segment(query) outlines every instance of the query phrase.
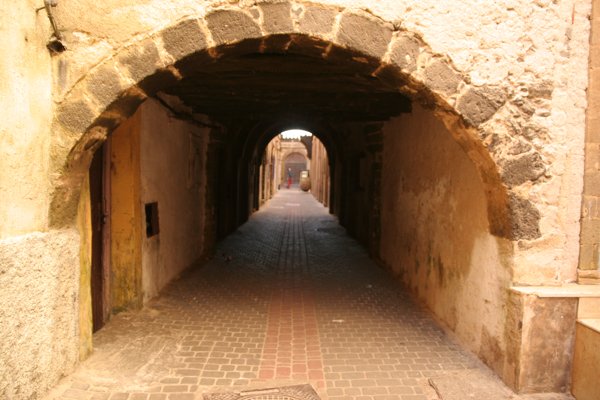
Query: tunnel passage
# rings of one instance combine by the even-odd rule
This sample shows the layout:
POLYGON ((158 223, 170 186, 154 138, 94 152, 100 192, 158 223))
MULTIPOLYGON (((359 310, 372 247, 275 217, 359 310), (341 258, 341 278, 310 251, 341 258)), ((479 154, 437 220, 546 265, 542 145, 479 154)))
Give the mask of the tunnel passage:
MULTIPOLYGON (((399 278, 492 367, 503 374, 511 360, 506 355, 511 333, 506 325, 506 290, 510 277, 510 244, 507 238, 536 237, 539 215, 530 203, 509 192, 501 179, 499 168, 476 127, 490 118, 500 105, 493 96, 473 91, 443 55, 435 55, 419 38, 407 32, 393 30, 389 25, 366 14, 347 13, 336 22, 341 28, 325 38, 308 32, 289 34, 262 34, 250 28, 234 34, 222 30, 229 20, 235 26, 254 26, 249 13, 219 10, 202 20, 185 20, 159 33, 159 41, 142 41, 93 70, 57 110, 57 161, 64 155, 50 213, 53 226, 62 228, 74 220, 73 208, 79 198, 81 171, 86 171, 90 155, 108 138, 123 142, 115 151, 125 151, 147 127, 157 142, 170 149, 172 123, 181 124, 179 130, 191 129, 188 159, 202 161, 185 167, 193 176, 199 164, 200 182, 186 182, 200 194, 203 210, 196 216, 201 227, 202 250, 208 255, 216 242, 234 231, 261 205, 260 174, 265 146, 275 135, 288 128, 302 128, 314 133, 327 149, 329 184, 326 201, 345 229, 369 250, 369 254, 399 278), (128 87, 112 69, 120 69, 136 83, 128 87), (212 31, 213 48, 204 41, 205 28, 212 31), (133 132, 133 137, 119 136, 119 130, 133 132), (71 132, 84 129, 82 136, 71 132)), ((123 265, 132 265, 115 311, 141 305, 144 300, 143 254, 136 250, 127 254, 123 265)), ((142 206, 156 204, 161 234, 165 236, 163 202, 148 198, 142 206)), ((133 246, 145 246, 139 226, 132 230, 133 246)), ((130 214, 141 221, 142 205, 134 201, 130 214)), ((158 292, 168 279, 153 289, 158 292)))

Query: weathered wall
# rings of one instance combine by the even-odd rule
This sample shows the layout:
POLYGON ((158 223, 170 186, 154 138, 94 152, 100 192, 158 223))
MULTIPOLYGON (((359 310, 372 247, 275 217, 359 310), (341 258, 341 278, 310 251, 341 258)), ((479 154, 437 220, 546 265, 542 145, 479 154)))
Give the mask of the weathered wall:
POLYGON ((35 9, 44 4, 28 1, 0 2, 0 35, 3 40, 4 57, 0 59, 0 309, 0 399, 38 398, 62 376, 70 372, 79 358, 79 292, 79 237, 75 229, 46 231, 49 190, 50 129, 52 116, 52 66, 50 56, 45 46, 50 35, 48 20, 44 12, 36 13, 35 9))
POLYGON ((600 69, 600 1, 593 0, 592 27, 590 43, 588 105, 586 123, 585 147, 586 151, 584 173, 584 189, 581 214, 581 237, 579 261, 579 281, 583 283, 600 283, 600 212, 599 208, 600 202, 600 69))
POLYGON ((40 6, 39 2, 31 1, 22 1, 15 4, 4 2, 0 6, 0 34, 4 42, 4 51, 7 56, 0 59, 0 108, 2 114, 0 124, 0 238, 46 229, 47 225, 49 152, 50 148, 50 124, 52 117, 52 70, 50 56, 45 47, 49 34, 47 18, 43 12, 36 13, 34 9, 40 6))
POLYGON ((163 287, 183 270, 201 258, 205 250, 204 242, 206 174, 206 152, 208 140, 208 130, 170 117, 165 109, 152 99, 142 105, 138 111, 141 115, 141 204, 157 202, 159 213, 159 234, 151 237, 142 236, 142 280, 143 296, 145 301, 156 296, 163 287))
POLYGON ((7 399, 22 399, 37 398, 54 384, 62 375, 70 372, 79 358, 79 328, 78 324, 79 306, 79 247, 72 244, 80 242, 76 229, 32 234, 0 240, 0 326, 0 372, 0 397, 7 399))
POLYGON ((510 283, 510 243, 493 237, 489 232, 485 196, 480 178, 472 163, 439 120, 430 112, 416 106, 411 114, 388 122, 384 127, 384 142, 381 205, 381 259, 459 338, 501 375, 505 361, 505 346, 504 330, 506 290, 510 283))

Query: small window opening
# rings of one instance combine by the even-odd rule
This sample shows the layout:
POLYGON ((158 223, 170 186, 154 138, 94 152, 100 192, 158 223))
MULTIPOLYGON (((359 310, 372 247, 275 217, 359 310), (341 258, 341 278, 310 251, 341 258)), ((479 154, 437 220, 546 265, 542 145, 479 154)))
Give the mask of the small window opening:
POLYGON ((147 237, 151 237, 157 235, 159 232, 158 204, 159 203, 154 202, 145 204, 146 228, 146 233, 147 237))

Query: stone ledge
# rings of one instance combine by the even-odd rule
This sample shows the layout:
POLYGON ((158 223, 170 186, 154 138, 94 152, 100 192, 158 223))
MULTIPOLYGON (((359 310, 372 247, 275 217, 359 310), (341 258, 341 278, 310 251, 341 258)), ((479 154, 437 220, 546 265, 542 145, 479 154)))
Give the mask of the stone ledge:
POLYGON ((567 285, 557 286, 514 286, 510 287, 510 291, 525 295, 534 295, 541 298, 565 298, 600 297, 600 285, 592 285, 568 284, 567 285))
POLYGON ((596 318, 586 318, 582 319, 578 319, 577 322, 578 323, 598 333, 600 333, 600 319, 596 318))

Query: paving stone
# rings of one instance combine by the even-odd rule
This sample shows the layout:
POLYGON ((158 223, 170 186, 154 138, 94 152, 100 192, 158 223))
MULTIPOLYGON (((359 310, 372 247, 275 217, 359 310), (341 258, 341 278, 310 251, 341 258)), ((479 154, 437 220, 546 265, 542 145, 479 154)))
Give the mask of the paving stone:
MULTIPOLYGON (((478 361, 450 340, 428 315, 413 303, 400 286, 370 260, 366 252, 338 226, 334 218, 307 193, 291 189, 282 191, 235 233, 221 243, 216 254, 232 256, 231 262, 219 255, 166 287, 160 297, 150 302, 143 311, 120 313, 94 336, 95 352, 69 379, 71 383, 49 399, 62 399, 76 389, 79 399, 133 399, 164 400, 199 399, 203 394, 280 386, 282 381, 298 384, 310 383, 323 400, 395 399, 404 400, 433 400, 437 397, 429 382, 468 373, 489 373, 478 361), (115 383, 98 393, 99 383, 108 380, 115 383)), ((498 384, 498 378, 488 377, 498 384)))

